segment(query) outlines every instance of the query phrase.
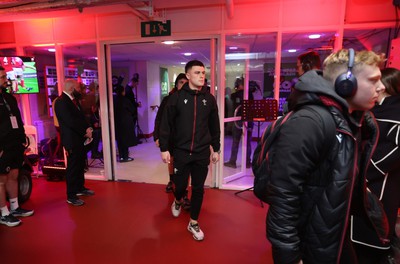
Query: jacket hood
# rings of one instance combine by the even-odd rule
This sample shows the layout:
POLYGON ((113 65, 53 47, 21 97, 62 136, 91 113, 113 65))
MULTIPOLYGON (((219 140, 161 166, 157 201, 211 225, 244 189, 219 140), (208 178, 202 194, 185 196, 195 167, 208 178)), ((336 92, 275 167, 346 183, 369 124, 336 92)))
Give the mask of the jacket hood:
POLYGON ((182 86, 181 90, 185 90, 186 91, 190 94, 205 94, 207 90, 204 87, 200 90, 192 90, 189 86, 188 82, 187 82, 182 86))
POLYGON ((299 105, 310 104, 321 104, 320 95, 327 96, 331 98, 341 105, 344 109, 348 109, 348 105, 345 99, 339 96, 335 91, 332 83, 325 79, 322 75, 322 71, 315 70, 311 70, 302 75, 299 79, 295 86, 295 90, 291 94, 289 100, 289 104, 291 108, 295 107, 299 105))

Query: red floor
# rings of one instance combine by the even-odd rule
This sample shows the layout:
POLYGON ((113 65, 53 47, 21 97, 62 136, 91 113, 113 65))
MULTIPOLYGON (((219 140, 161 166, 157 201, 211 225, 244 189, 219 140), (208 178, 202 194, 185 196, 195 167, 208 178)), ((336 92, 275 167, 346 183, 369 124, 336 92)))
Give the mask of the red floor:
POLYGON ((188 212, 183 212, 178 219, 171 216, 170 207, 173 195, 165 194, 163 185, 116 182, 87 181, 87 186, 95 191, 96 195, 92 197, 85 197, 86 205, 79 207, 68 206, 65 201, 65 182, 48 182, 43 178, 33 179, 34 188, 31 198, 23 207, 35 209, 35 216, 22 219, 23 223, 17 227, 0 226, 0 263, 8 264, 21 263, 47 264, 80 263, 90 264, 95 263, 214 263, 272 263, 271 248, 265 237, 265 221, 266 207, 262 208, 251 192, 245 192, 236 196, 233 191, 207 189, 199 221, 206 238, 201 242, 195 241, 186 229, 189 218, 188 212))

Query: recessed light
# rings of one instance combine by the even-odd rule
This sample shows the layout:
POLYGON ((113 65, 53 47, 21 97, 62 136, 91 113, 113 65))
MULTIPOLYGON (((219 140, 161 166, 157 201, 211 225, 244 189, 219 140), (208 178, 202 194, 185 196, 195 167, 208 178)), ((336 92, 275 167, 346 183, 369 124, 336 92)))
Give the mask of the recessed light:
POLYGON ((56 51, 55 48, 49 48, 48 51, 51 52, 55 52, 56 51))
POLYGON ((182 62, 179 64, 184 65, 186 64, 186 62, 182 62))
POLYGON ((235 46, 232 46, 228 48, 231 50, 237 50, 239 48, 235 46))
POLYGON ((321 35, 319 34, 312 34, 308 36, 310 40, 311 39, 317 39, 321 37, 321 35))
POLYGON ((54 46, 54 43, 48 43, 46 44, 36 44, 32 46, 34 47, 45 47, 54 46))
POLYGON ((193 54, 189 52, 186 53, 184 53, 184 56, 191 56, 193 54))
POLYGON ((163 41, 162 43, 167 45, 171 45, 175 43, 175 41, 163 41))
POLYGON ((296 49, 289 49, 288 51, 289 53, 293 53, 297 51, 296 49))

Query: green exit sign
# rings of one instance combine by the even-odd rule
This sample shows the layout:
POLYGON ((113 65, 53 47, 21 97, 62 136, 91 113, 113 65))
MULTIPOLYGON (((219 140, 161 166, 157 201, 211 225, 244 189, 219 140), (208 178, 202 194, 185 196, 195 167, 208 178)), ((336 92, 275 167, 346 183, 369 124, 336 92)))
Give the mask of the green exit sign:
POLYGON ((166 23, 163 23, 159 21, 155 21, 141 22, 141 36, 143 37, 147 37, 166 36, 170 36, 171 34, 171 21, 167 19, 166 23))

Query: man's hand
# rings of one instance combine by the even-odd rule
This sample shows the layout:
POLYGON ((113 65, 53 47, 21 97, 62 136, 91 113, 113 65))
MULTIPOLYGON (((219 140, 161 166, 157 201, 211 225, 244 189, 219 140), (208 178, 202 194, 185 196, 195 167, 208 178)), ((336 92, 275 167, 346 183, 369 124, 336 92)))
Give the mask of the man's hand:
POLYGON ((220 158, 219 153, 217 152, 213 152, 212 154, 212 158, 211 159, 212 163, 214 163, 214 164, 218 162, 220 158))
POLYGON ((159 140, 158 138, 155 142, 156 146, 159 147, 159 140))
POLYGON ((164 151, 166 152, 161 152, 161 157, 163 162, 166 163, 170 163, 171 157, 169 151, 164 151))
POLYGON ((86 132, 85 137, 89 138, 93 138, 92 137, 93 128, 90 127, 86 129, 86 132))

